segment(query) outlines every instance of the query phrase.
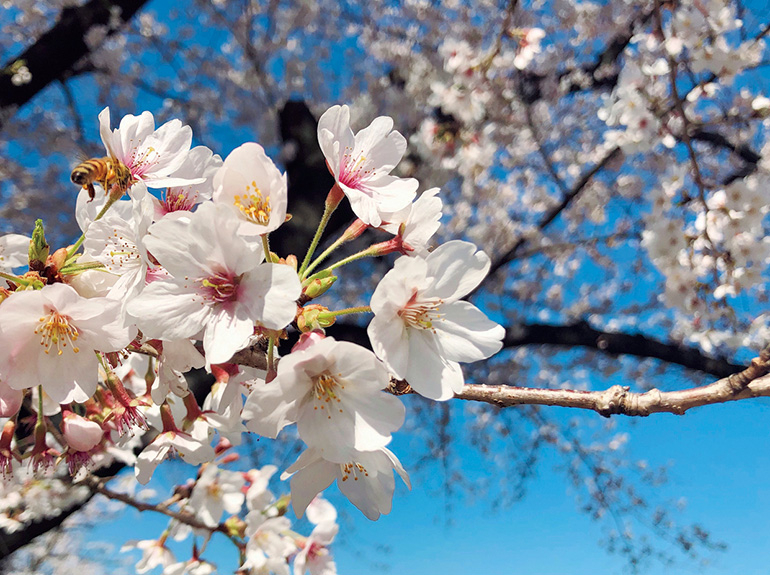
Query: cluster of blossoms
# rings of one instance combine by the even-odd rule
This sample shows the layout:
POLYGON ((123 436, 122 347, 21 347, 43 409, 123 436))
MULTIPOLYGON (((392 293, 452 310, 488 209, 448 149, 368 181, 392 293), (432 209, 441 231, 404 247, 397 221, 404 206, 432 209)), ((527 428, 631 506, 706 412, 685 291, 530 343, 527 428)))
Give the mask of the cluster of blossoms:
MULTIPOLYGON (((488 257, 467 241, 451 241, 430 250, 430 240, 439 227, 442 203, 435 188, 417 197, 418 181, 390 174, 406 151, 406 140, 384 116, 355 134, 351 129, 349 108, 335 105, 319 119, 318 140, 334 179, 316 235, 301 264, 293 253, 282 257, 270 251, 268 235, 288 220, 287 180, 257 143, 245 143, 223 160, 204 147, 191 148, 192 130, 175 120, 156 128, 151 113, 124 117, 116 130, 111 128, 108 108, 99 115, 100 131, 109 159, 88 161, 73 172, 83 184, 75 213, 84 235, 73 245, 52 251, 39 221, 31 239, 13 235, 0 239, 4 280, 0 305, 0 416, 7 418, 0 444, 0 466, 11 475, 25 458, 36 471, 66 461, 72 473, 119 459, 134 467, 137 480, 145 485, 169 453, 205 468, 183 507, 207 527, 217 528, 224 510, 238 515, 245 500, 249 511, 239 533, 247 542, 244 572, 282 572, 293 555, 296 574, 319 561, 328 566, 316 572, 335 572, 325 550, 337 529, 328 511, 311 513, 317 495, 333 482, 371 520, 390 511, 396 473, 409 485, 408 474, 387 446, 404 421, 405 408, 388 390, 392 377, 406 380, 417 393, 442 402, 462 390, 464 379, 459 363, 485 359, 500 350, 504 330, 463 298, 481 283, 491 265, 488 257), (278 504, 266 488, 274 469, 245 475, 220 469, 213 461, 249 431, 273 438, 292 423, 307 447, 281 477, 290 480, 292 507, 299 518, 306 512, 317 528, 304 544, 289 535, 284 502, 278 504), (312 302, 332 287, 340 267, 359 258, 402 253, 375 289, 369 306, 336 310, 312 302), (340 314, 374 313, 368 332, 374 351, 324 335, 340 314), (357 218, 319 257, 313 257, 331 213, 346 197, 357 218), (373 227, 393 237, 323 268, 325 260, 339 247, 373 227), (205 368, 216 381, 200 406, 183 375, 193 368, 205 368), (277 345, 290 331, 301 334, 290 352, 279 360, 277 345), (88 199, 94 182, 105 188, 98 202, 88 199), (30 422, 18 416, 22 407, 37 415, 30 422), (143 440, 132 432, 138 428, 153 430, 143 440), (13 273, 26 262, 28 272, 13 273)), ((204 567, 170 562, 162 539, 137 545, 146 551, 142 565, 164 564, 166 573, 205 573, 204 567)))

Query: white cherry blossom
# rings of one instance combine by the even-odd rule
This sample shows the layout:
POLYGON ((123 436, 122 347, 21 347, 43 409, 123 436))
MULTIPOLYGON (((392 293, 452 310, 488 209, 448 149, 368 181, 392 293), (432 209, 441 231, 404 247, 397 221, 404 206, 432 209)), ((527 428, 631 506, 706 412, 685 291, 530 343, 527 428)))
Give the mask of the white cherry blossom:
POLYGON ((0 271, 9 272, 14 268, 27 265, 30 241, 29 237, 19 234, 7 234, 0 237, 0 271))
POLYGON ((311 507, 317 494, 324 490, 336 479, 338 488, 369 520, 377 520, 381 514, 388 514, 391 509, 395 483, 393 471, 397 472, 407 486, 411 489, 409 477, 397 457, 387 448, 383 447, 375 451, 357 452, 347 461, 338 463, 325 460, 320 452, 313 448, 307 448, 282 476, 282 480, 291 476, 290 482, 293 508, 298 517, 302 517, 307 508, 308 518, 319 524, 323 516, 315 508, 311 514, 311 507))
POLYGON ((245 499, 242 489, 246 483, 242 473, 220 469, 215 465, 209 464, 196 482, 189 500, 188 506, 203 523, 212 527, 216 527, 225 511, 231 514, 238 514, 245 499))
POLYGON ((376 354, 397 377, 407 380, 414 390, 426 397, 436 400, 447 400, 462 389, 464 378, 458 362, 472 362, 489 357, 501 349, 505 329, 489 319, 471 303, 459 300, 478 285, 486 275, 490 266, 489 258, 471 243, 460 241, 451 241, 440 246, 426 258, 401 257, 379 283, 372 297, 371 308, 375 315, 368 328, 368 333, 376 354))
POLYGON ((100 133, 103 142, 109 154, 113 153, 130 171, 133 179, 142 182, 149 187, 160 188, 171 186, 185 186, 203 182, 204 178, 188 178, 171 176, 181 167, 190 151, 192 140, 192 129, 177 119, 172 120, 155 129, 153 114, 145 110, 140 116, 127 115, 123 117, 118 128, 111 130, 109 108, 105 108, 99 115, 100 133))
POLYGON ((295 301, 301 293, 301 286, 295 271, 289 266, 263 262, 264 254, 234 232, 240 223, 229 207, 206 202, 184 219, 163 219, 152 226, 145 242, 149 250, 171 275, 170 279, 150 283, 128 306, 128 313, 134 316, 140 329, 149 337, 171 340, 193 337, 202 332, 207 365, 225 362, 237 351, 246 345, 257 323, 269 329, 282 329, 293 320, 296 310, 295 301))
POLYGON ((83 299, 72 287, 62 284, 52 284, 40 290, 15 292, 0 304, 0 372, 7 386, 18 390, 42 385, 45 392, 57 403, 87 400, 97 389, 98 360, 94 351, 110 352, 120 350, 132 341, 136 330, 120 326, 119 317, 120 302, 104 298, 83 299))
POLYGON ((273 231, 285 222, 287 209, 287 182, 286 175, 281 173, 259 144, 249 142, 238 147, 229 154, 214 178, 214 201, 228 205, 235 211, 241 223, 238 232, 248 236, 262 235, 273 231))
POLYGON ((408 255, 414 255, 427 256, 429 242, 440 226, 440 221, 442 214, 442 201, 438 196, 440 188, 432 188, 423 192, 412 204, 401 210, 392 214, 383 214, 383 223, 381 228, 390 233, 395 235, 400 233, 408 255))
POLYGON ((388 373, 372 352, 358 345, 328 337, 303 350, 293 352, 279 361, 276 379, 268 384, 255 386, 247 399, 242 415, 248 429, 265 436, 275 437, 283 427, 296 421, 300 437, 310 446, 316 447, 327 459, 342 462, 349 460, 351 451, 379 449, 390 441, 391 433, 399 428, 404 421, 405 409, 397 398, 382 391, 389 384, 388 373))
POLYGON ((401 159, 406 149, 406 140, 398 131, 393 131, 393 119, 384 116, 378 117, 367 127, 355 134, 350 127, 350 111, 348 106, 332 106, 318 121, 318 140, 328 166, 337 183, 350 202, 353 211, 365 224, 377 227, 381 225, 383 212, 393 213, 407 207, 414 199, 418 183, 416 179, 405 179, 389 175, 401 159))

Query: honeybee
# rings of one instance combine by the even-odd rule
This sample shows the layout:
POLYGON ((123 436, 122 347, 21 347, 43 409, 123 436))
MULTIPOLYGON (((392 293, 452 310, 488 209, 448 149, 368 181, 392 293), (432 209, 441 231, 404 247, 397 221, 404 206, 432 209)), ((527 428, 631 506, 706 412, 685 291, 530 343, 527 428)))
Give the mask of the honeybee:
POLYGON ((135 181, 129 168, 113 155, 85 160, 74 168, 71 174, 71 181, 87 190, 91 202, 95 197, 94 182, 99 183, 107 194, 115 190, 121 190, 126 191, 135 181))

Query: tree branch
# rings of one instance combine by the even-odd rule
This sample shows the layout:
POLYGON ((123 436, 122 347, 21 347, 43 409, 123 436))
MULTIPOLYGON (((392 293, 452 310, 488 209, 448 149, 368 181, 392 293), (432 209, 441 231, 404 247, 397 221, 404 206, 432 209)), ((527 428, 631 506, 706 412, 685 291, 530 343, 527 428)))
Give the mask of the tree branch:
POLYGON ((746 370, 721 379, 711 384, 678 391, 663 392, 657 389, 642 393, 631 392, 629 387, 615 385, 603 391, 588 391, 528 388, 504 385, 466 384, 461 392, 454 398, 489 403, 502 407, 521 405, 546 405, 593 410, 605 417, 617 414, 632 416, 647 416, 653 413, 670 413, 680 415, 695 407, 759 397, 770 397, 770 369, 769 354, 765 350, 760 358, 755 358, 746 370))
MULTIPOLYGON (((0 67, 0 125, 12 115, 16 109, 24 105, 53 81, 62 80, 71 75, 74 65, 91 51, 84 38, 93 27, 110 23, 113 16, 113 10, 118 9, 121 20, 126 23, 148 0, 92 0, 82 6, 63 9, 56 24, 20 55, 10 59, 0 67), (12 81, 11 67, 18 62, 23 63, 31 72, 31 79, 27 84, 15 85, 12 81)), ((116 31, 111 28, 108 35, 116 31)))
POLYGON ((534 324, 521 324, 508 328, 504 340, 504 347, 509 348, 537 344, 544 344, 571 347, 584 347, 597 350, 610 355, 618 355, 623 354, 646 358, 652 358, 719 377, 726 377, 743 370, 746 366, 729 362, 723 358, 713 358, 705 355, 698 349, 675 343, 663 342, 644 335, 602 331, 594 328, 584 321, 564 325, 534 324))

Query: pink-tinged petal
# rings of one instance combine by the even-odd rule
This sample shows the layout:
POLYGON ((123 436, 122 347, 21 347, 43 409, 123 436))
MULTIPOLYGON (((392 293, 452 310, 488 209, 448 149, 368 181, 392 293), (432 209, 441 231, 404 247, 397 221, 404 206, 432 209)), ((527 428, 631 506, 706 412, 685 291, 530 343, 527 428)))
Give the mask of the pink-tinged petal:
POLYGON ((193 178, 187 178, 175 176, 159 177, 142 176, 142 181, 145 185, 154 188, 161 188, 176 187, 191 186, 204 183, 206 179, 201 177, 193 178))
POLYGON ((437 247, 427 258, 429 274, 436 278, 430 289, 430 296, 440 298, 447 302, 454 301, 464 296, 478 286, 487 274, 490 266, 489 257, 482 251, 477 251, 477 247, 471 243, 458 240, 454 240, 437 247))
POLYGON ((347 381, 354 385, 356 394, 364 393, 369 394, 385 389, 389 382, 388 374, 383 366, 370 351, 359 345, 350 342, 340 341, 331 349, 333 353, 340 357, 344 357, 344 362, 336 362, 334 366, 335 377, 340 381, 347 381))
POLYGON ((290 482, 292 507, 298 518, 302 517, 311 501, 321 492, 330 486, 336 476, 336 470, 340 466, 323 460, 314 449, 308 448, 287 471, 287 475, 292 473, 290 482))
POLYGON ((287 396, 284 390, 275 381, 270 384, 257 383, 248 397, 241 413, 241 417, 246 423, 246 429, 265 437, 275 438, 284 427, 296 421, 296 404, 293 398, 287 396))
POLYGON ((205 325, 211 312, 210 308, 202 304, 202 298, 193 292, 186 289, 184 285, 169 281, 157 281, 150 284, 134 299, 127 305, 127 312, 137 319, 137 325, 147 337, 170 340, 194 337, 205 325))
POLYGON ((384 115, 374 119, 371 124, 358 132, 355 136, 354 156, 361 154, 365 155, 364 168, 376 167, 386 173, 390 172, 401 159, 406 149, 406 139, 398 132, 390 132, 393 128, 393 119, 384 115))
POLYGON ((408 334, 402 320, 396 316, 389 317, 380 315, 376 315, 369 324, 367 331, 374 353, 382 360, 393 375, 401 379, 406 378, 410 356, 408 334))
POLYGON ((136 480, 144 486, 148 483, 152 476, 156 467, 165 459, 171 447, 170 437, 167 432, 156 437, 154 441, 144 448, 137 458, 135 469, 136 480))
POLYGON ((355 430, 358 420, 358 414, 335 401, 326 402, 322 400, 314 401, 304 401, 298 408, 297 429, 301 439, 310 447, 316 447, 324 458, 331 461, 340 463, 348 460, 356 441, 355 430))
POLYGON ((317 131, 319 144, 328 164, 336 178, 340 175, 340 163, 345 150, 352 151, 355 144, 354 135, 350 127, 350 112, 348 106, 341 106, 337 105, 328 109, 319 119, 317 131))
POLYGON ((116 133, 113 132, 113 143, 117 144, 114 151, 118 157, 130 168, 133 166, 137 159, 134 152, 154 130, 155 125, 153 116, 149 111, 145 111, 139 116, 127 115, 122 118, 116 133))
POLYGON ((375 227, 379 227, 382 222, 378 209, 377 201, 370 195, 358 189, 350 187, 343 183, 338 184, 351 204, 351 208, 357 217, 361 219, 365 224, 375 227))
POLYGON ((346 408, 359 414, 356 420, 353 446, 356 450, 369 451, 381 448, 388 444, 392 433, 398 430, 404 422, 405 414, 405 408, 397 397, 382 393, 377 395, 369 394, 357 394, 346 397, 344 403, 346 408), (366 414, 365 418, 360 414, 366 414))
POLYGON ((146 173, 149 177, 150 173, 157 177, 162 177, 171 174, 183 165, 192 143, 192 130, 189 126, 183 125, 180 120, 174 119, 162 125, 149 136, 145 140, 139 148, 139 153, 144 150, 148 150, 147 159, 154 159, 153 164, 146 173))
POLYGON ((100 136, 104 145, 106 150, 112 150, 116 155, 118 151, 122 152, 122 150, 114 150, 109 107, 106 107, 98 114, 100 136))
POLYGON ((235 352, 246 346, 250 337, 253 333, 254 324, 252 320, 247 317, 240 317, 222 305, 209 316, 205 330, 203 343, 206 359, 208 365, 227 362, 235 352))
POLYGON ((17 390, 11 388, 0 379, 0 417, 11 417, 17 413, 18 413, 23 401, 24 395, 23 391, 17 390))
POLYGON ((431 332, 424 330, 411 330, 410 347, 410 352, 413 359, 410 363, 406 378, 412 388, 422 396, 438 401, 444 401, 453 397, 454 393, 461 391, 464 383, 464 378, 458 363, 443 359, 436 344, 435 337, 431 332))
POLYGON ((259 265, 252 271, 243 276, 239 296, 239 300, 249 312, 254 321, 269 329, 282 329, 292 322, 296 314, 296 301, 301 295, 302 287, 296 272, 290 267, 286 265, 269 263, 259 265))
POLYGON ((382 214, 397 211, 409 206, 416 196, 416 191, 419 186, 419 182, 415 179, 411 178, 401 178, 389 175, 383 175, 371 180, 368 180, 360 185, 359 189, 368 195, 376 199, 377 208, 382 214))
POLYGON ((452 361, 463 362, 473 362, 492 356, 502 348, 502 339, 505 334, 504 328, 493 321, 471 303, 463 301, 459 301, 441 305, 440 310, 443 316, 442 320, 437 326, 437 336, 446 358, 452 361))
POLYGON ((432 280, 428 275, 428 265, 425 259, 420 258, 400 257, 395 261, 392 269, 386 273, 377 286, 372 296, 370 304, 375 315, 384 314, 388 317, 396 317, 398 313, 410 300, 415 294, 420 292, 429 286, 432 280))

